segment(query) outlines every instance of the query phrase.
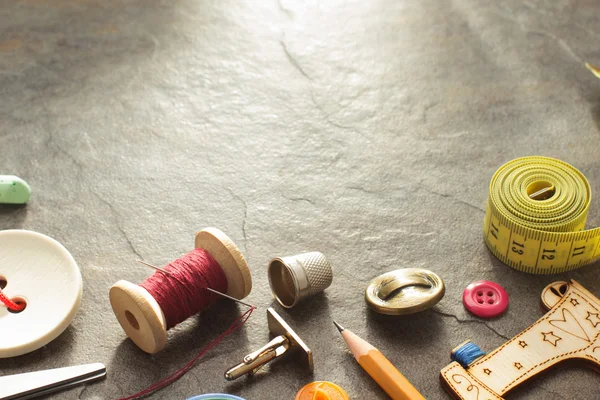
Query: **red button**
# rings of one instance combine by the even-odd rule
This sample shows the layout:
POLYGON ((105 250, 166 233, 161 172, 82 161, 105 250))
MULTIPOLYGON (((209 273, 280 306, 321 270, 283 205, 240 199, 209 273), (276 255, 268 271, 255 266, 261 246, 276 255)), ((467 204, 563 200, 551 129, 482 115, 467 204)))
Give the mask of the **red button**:
POLYGON ((463 303, 466 309, 478 317, 486 318, 490 318, 498 316, 504 312, 507 308, 509 303, 509 298, 507 293, 502 286, 494 282, 484 280, 470 284, 463 292, 463 303))

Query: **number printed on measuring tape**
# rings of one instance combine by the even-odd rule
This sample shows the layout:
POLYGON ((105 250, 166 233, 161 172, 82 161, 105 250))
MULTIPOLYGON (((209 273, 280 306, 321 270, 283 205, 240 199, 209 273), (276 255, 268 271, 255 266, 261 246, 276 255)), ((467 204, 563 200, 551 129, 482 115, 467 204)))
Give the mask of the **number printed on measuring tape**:
POLYGON ((546 274, 557 273, 581 267, 600 258, 600 228, 584 230, 591 196, 590 186, 584 175, 571 165, 555 159, 544 157, 524 157, 509 162, 498 169, 491 181, 487 209, 484 221, 484 240, 491 252, 502 262, 517 270, 538 274, 546 274))

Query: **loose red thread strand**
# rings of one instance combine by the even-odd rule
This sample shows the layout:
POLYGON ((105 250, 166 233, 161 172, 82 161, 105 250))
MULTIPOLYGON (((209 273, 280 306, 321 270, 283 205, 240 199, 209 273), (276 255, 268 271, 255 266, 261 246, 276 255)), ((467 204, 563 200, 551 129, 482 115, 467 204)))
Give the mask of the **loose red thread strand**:
MULTIPOLYGON (((157 272, 141 284, 157 302, 164 313, 168 330, 217 301, 218 296, 204 289, 208 287, 225 294, 228 285, 226 276, 217 261, 205 249, 196 249, 162 268, 171 274, 157 272)), ((241 315, 221 334, 206 346, 191 360, 187 364, 170 375, 135 394, 118 400, 131 400, 147 396, 171 384, 187 373, 203 355, 219 344, 222 340, 243 326, 256 308, 252 307, 241 315)))
POLYGON ((16 311, 16 312, 21 311, 25 308, 25 304, 23 303, 18 303, 14 302, 7 297, 6 296, 2 291, 0 288, 0 300, 9 310, 16 311))
POLYGON ((140 398, 151 394, 169 385, 177 380, 187 373, 203 355, 216 346, 225 338, 243 326, 256 308, 252 307, 240 316, 219 336, 212 341, 200 351, 200 353, 196 356, 183 367, 177 370, 170 375, 136 394, 126 397, 118 399, 120 400, 130 400, 140 398))
POLYGON ((211 304, 217 301, 218 296, 202 288, 209 287, 220 292, 225 293, 228 287, 226 276, 216 260, 205 249, 196 249, 163 267, 170 275, 160 272, 156 272, 144 282, 139 285, 146 289, 157 302, 164 313, 168 330, 190 317, 205 309, 211 304))

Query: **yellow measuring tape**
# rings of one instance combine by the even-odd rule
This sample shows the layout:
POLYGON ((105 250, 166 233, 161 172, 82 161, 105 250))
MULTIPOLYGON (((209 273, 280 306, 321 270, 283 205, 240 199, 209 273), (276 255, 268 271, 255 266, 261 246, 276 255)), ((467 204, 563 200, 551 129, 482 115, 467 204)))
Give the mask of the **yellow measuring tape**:
POLYGON ((591 191, 589 183, 583 174, 571 165, 553 158, 541 157, 525 157, 513 160, 500 167, 491 180, 487 210, 484 222, 484 234, 485 242, 493 254, 504 263, 517 270, 537 274, 548 274, 562 272, 578 268, 600 258, 600 228, 584 230, 591 197, 591 191))

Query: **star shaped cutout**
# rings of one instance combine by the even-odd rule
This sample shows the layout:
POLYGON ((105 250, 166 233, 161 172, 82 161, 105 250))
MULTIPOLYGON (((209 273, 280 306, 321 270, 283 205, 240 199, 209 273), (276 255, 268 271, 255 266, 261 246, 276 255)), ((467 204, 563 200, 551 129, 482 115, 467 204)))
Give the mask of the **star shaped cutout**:
POLYGON ((515 362, 514 365, 518 370, 522 369, 523 367, 521 363, 517 362, 515 362))
POLYGON ((489 375, 493 372, 489 369, 487 368, 486 368, 482 371, 486 374, 489 375))
POLYGON ((543 337, 544 337, 543 341, 546 341, 556 347, 558 341, 562 339, 554 334, 551 330, 550 332, 546 333, 542 332, 543 337))
POLYGON ((523 348, 527 347, 528 344, 524 341, 520 340, 522 341, 519 341, 519 345, 523 348))
POLYGON ((578 300, 573 298, 573 299, 570 300, 571 304, 574 306, 580 305, 579 304, 578 300))
POLYGON ((595 327, 600 324, 600 317, 599 313, 592 313, 588 311, 588 315, 586 319, 587 320, 589 320, 593 325, 595 327))

